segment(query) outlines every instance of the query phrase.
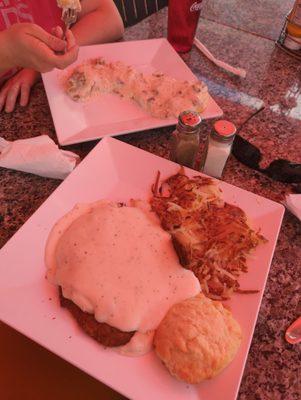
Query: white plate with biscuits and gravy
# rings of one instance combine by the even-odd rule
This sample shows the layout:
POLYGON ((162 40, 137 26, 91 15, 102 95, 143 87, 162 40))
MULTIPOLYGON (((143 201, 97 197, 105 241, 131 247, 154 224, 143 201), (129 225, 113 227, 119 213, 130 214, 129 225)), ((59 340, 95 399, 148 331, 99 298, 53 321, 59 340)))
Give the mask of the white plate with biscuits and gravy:
POLYGON ((58 140, 61 145, 66 145, 98 139, 107 136, 114 136, 172 125, 176 124, 179 113, 186 109, 193 109, 199 111, 204 119, 218 117, 223 114, 222 110, 209 94, 207 86, 196 78, 189 68, 165 38, 123 42, 81 47, 77 62, 64 71, 54 70, 42 75, 45 88, 58 140))

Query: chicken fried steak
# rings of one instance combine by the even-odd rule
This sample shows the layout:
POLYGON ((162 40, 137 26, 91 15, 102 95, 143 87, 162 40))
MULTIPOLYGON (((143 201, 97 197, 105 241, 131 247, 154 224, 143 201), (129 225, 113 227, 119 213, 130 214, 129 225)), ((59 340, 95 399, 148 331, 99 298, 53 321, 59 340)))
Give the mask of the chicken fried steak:
POLYGON ((62 294, 61 288, 60 291, 60 302, 61 306, 69 310, 69 311, 76 320, 79 326, 90 336, 103 345, 109 347, 113 347, 120 346, 124 345, 130 341, 132 337, 135 333, 135 331, 129 332, 124 332, 120 330, 105 323, 98 322, 93 315, 83 311, 74 303, 70 300, 65 298, 62 294))

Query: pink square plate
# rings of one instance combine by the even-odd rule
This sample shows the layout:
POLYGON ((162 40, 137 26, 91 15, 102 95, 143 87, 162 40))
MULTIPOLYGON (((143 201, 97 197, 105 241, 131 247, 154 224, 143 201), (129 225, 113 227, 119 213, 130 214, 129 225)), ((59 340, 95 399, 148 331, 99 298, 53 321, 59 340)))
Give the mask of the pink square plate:
MULTIPOLYGON (((88 103, 77 103, 71 100, 63 91, 61 85, 61 79, 67 72, 56 70, 43 75, 43 80, 53 119, 59 143, 65 145, 93 140, 107 136, 118 135, 166 126, 175 125, 176 118, 163 119, 153 118, 133 101, 124 100, 113 94, 105 94, 88 103)), ((120 61, 133 66, 140 71, 146 73, 151 73, 158 70, 167 74, 179 80, 185 80, 192 81, 197 79, 166 39, 156 39, 122 42, 82 47, 80 48, 78 60, 71 68, 87 59, 101 56, 110 61, 120 61)), ((214 100, 210 97, 208 106, 201 116, 205 119, 219 117, 224 113, 214 100)))
MULTIPOLYGON (((240 278, 242 288, 259 289, 258 293, 250 295, 235 294, 229 304, 235 317, 241 325, 243 333, 243 341, 236 358, 220 375, 213 379, 194 386, 180 382, 171 376, 152 351, 143 357, 131 358, 120 355, 109 349, 105 349, 82 332, 68 312, 59 306, 57 290, 45 280, 44 250, 46 240, 50 230, 56 221, 77 203, 84 202, 92 202, 102 198, 118 201, 127 201, 131 198, 149 199, 151 192, 151 186, 159 169, 163 178, 178 172, 179 165, 112 138, 104 138, 8 242, 0 251, 0 319, 7 324, 97 379, 132 399, 151 400, 169 399, 212 400, 220 399, 231 400, 236 398, 253 333, 283 215, 284 209, 282 205, 223 182, 219 182, 225 200, 238 205, 247 213, 255 228, 260 228, 263 235, 268 239, 268 243, 258 247, 249 262, 249 272, 240 278)), ((193 176, 199 172, 187 169, 187 174, 193 176)))

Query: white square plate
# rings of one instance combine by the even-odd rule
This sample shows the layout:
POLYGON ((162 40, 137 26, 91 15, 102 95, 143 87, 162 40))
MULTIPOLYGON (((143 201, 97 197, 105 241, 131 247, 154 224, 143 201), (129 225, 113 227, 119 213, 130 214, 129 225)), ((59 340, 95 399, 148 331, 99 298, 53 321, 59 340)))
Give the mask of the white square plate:
MULTIPOLYGON (((44 84, 52 115, 59 143, 65 145, 93 140, 107 136, 118 135, 176 124, 176 118, 163 119, 153 118, 133 101, 124 100, 113 94, 105 94, 88 103, 78 103, 71 100, 62 89, 60 80, 67 72, 55 70, 43 75, 44 84)), ((110 61, 122 61, 145 73, 151 73, 157 70, 161 71, 179 80, 185 80, 192 81, 197 79, 166 39, 157 39, 123 42, 81 47, 77 62, 71 68, 87 59, 101 56, 110 61)), ((210 96, 208 107, 201 116, 205 118, 213 118, 221 116, 223 111, 210 96)))
MULTIPOLYGON (((119 355, 109 349, 105 349, 95 341, 82 332, 67 310, 60 307, 56 288, 49 284, 45 279, 44 250, 46 240, 51 228, 57 220, 79 202, 92 202, 102 198, 125 202, 131 198, 148 199, 151 194, 150 188, 155 179, 157 171, 160 170, 163 178, 177 172, 180 166, 169 161, 112 138, 104 138, 21 228, 0 251, 0 319, 7 324, 99 380, 132 399, 151 400, 169 399, 212 400, 220 399, 222 394, 223 400, 234 400, 237 393, 252 337, 284 210, 282 205, 222 182, 219 183, 226 201, 239 205, 251 219, 255 228, 260 228, 268 243, 258 247, 249 264, 249 272, 240 278, 242 288, 259 289, 259 293, 248 295, 235 294, 229 303, 235 317, 242 326, 243 336, 242 344, 234 361, 216 378, 196 386, 184 384, 171 377, 153 351, 143 357, 133 358, 119 355)), ((187 169, 187 173, 191 176, 198 172, 187 169)))

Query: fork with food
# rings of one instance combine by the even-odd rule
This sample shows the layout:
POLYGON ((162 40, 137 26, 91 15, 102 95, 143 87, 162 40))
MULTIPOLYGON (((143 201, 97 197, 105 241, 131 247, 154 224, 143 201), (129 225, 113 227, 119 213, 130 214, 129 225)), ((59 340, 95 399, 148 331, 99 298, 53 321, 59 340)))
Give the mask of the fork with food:
POLYGON ((81 11, 81 7, 80 0, 57 0, 57 4, 59 8, 62 8, 62 20, 63 20, 65 24, 65 28, 68 29, 76 22, 78 13, 81 11))

